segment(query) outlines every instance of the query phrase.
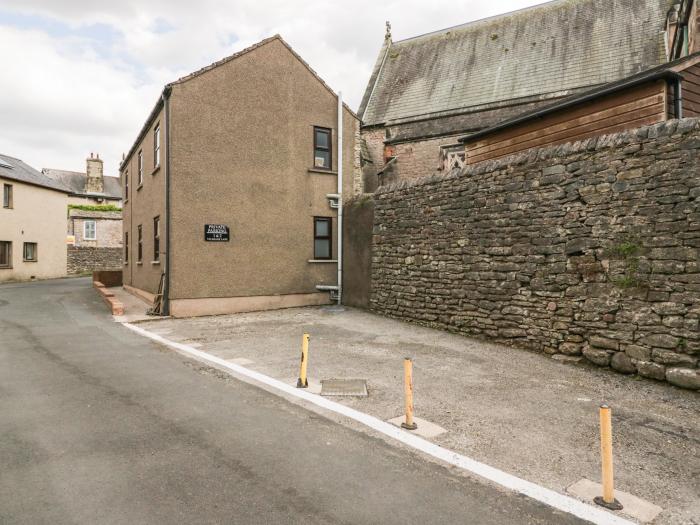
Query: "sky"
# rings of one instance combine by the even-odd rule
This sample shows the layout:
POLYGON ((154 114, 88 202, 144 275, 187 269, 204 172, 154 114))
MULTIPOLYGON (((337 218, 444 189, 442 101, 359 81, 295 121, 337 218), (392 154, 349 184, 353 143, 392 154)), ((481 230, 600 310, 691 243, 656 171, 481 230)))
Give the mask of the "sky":
POLYGON ((354 110, 358 107, 384 37, 385 21, 390 21, 394 41, 545 2, 542 0, 396 0, 392 1, 366 0, 343 1, 329 0, 109 0, 0 0, 0 153, 20 158, 34 167, 85 171, 85 158, 94 152, 104 159, 105 175, 117 175, 122 153, 129 149, 165 84, 242 49, 278 32, 335 91, 342 91, 344 99, 354 110))

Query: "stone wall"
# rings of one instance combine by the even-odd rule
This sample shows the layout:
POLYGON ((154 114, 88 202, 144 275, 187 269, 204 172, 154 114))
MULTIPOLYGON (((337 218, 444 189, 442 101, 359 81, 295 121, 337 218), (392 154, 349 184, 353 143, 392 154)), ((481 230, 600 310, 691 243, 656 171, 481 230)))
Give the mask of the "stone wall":
POLYGON ((690 388, 700 388, 698 357, 700 350, 700 121, 688 119, 539 150, 468 167, 460 172, 382 188, 375 195, 371 308, 379 313, 498 342, 578 359, 580 355, 592 363, 690 388))
POLYGON ((122 265, 122 248, 107 248, 85 247, 68 246, 67 259, 67 269, 69 275, 74 275, 93 272, 98 270, 121 269, 122 265))

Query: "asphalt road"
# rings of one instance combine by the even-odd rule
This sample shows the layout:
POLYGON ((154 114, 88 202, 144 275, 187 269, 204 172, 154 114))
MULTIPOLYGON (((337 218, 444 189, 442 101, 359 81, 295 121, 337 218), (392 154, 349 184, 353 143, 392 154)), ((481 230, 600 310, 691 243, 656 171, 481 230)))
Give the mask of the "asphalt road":
POLYGON ((259 524, 275 523, 380 523, 577 524, 580 520, 474 479, 460 476, 413 453, 335 423, 255 387, 223 376, 145 339, 114 323, 86 278, 0 285, 0 520, 1 524, 212 523, 259 524))

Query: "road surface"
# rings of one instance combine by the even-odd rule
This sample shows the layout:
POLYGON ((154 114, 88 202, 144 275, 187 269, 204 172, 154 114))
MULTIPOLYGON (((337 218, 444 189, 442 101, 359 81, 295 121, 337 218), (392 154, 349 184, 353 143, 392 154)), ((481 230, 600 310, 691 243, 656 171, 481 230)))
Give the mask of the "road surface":
POLYGON ((578 519, 480 481, 458 475, 411 452, 333 422, 253 386, 234 380, 170 351, 114 323, 87 279, 60 280, 0 285, 0 523, 55 524, 167 524, 226 523, 245 524, 314 523, 381 524, 436 523, 521 524, 526 523, 567 524, 580 523, 578 519))

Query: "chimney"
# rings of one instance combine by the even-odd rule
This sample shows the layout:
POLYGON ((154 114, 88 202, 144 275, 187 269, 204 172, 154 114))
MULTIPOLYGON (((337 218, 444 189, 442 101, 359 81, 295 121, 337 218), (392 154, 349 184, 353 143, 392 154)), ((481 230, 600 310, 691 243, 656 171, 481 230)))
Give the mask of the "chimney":
POLYGON ((86 175, 87 173, 85 188, 85 193, 97 193, 101 194, 104 193, 103 162, 99 157, 98 153, 95 158, 92 152, 89 158, 86 159, 86 175))

